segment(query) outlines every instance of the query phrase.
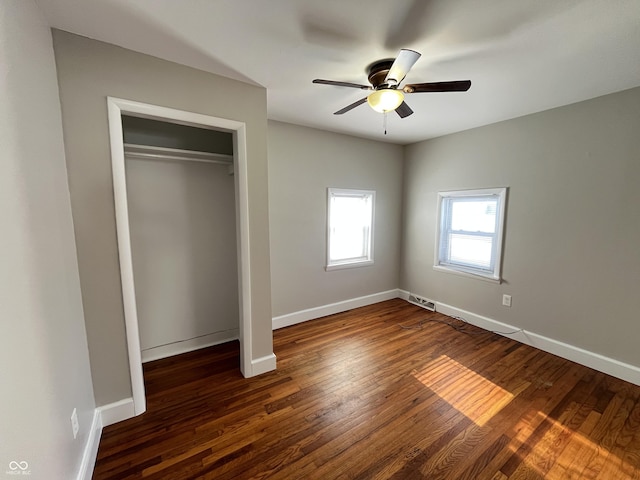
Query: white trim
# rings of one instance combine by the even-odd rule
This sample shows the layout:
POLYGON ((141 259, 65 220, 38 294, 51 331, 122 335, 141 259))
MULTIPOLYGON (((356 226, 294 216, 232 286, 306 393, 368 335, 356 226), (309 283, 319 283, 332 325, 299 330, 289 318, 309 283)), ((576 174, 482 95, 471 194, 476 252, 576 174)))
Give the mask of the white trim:
POLYGON ((410 292, 402 289, 398 289, 398 297, 407 301, 409 300, 410 292))
POLYGON ((246 132, 246 125, 240 122, 122 99, 107 97, 108 114, 118 246, 128 352, 134 410, 136 416, 146 411, 146 405, 138 324, 128 214, 124 150, 121 115, 132 114, 139 117, 168 120, 179 124, 202 126, 234 132, 234 167, 236 186, 236 211, 238 235, 238 260, 240 295, 240 348, 241 352, 240 369, 245 377, 253 376, 251 369, 251 289, 249 246, 249 225, 246 132))
POLYGON ((105 405, 101 406, 96 409, 100 415, 102 426, 104 427, 132 418, 138 414, 135 413, 134 398, 127 398, 105 405))
POLYGON ((177 355, 220 344, 239 339, 239 329, 232 329, 227 331, 217 332, 201 336, 195 338, 179 341, 142 350, 142 362, 144 363, 172 356, 177 355))
POLYGON ((120 270, 127 341, 128 354, 135 414, 142 414, 146 409, 146 401, 145 397, 137 313, 129 224, 124 150, 121 114, 126 108, 126 104, 115 99, 107 98, 113 181, 116 223, 120 270))
POLYGON ((545 336, 520 329, 515 326, 497 321, 490 318, 475 314, 444 303, 436 302, 436 311, 449 316, 455 316, 463 318, 469 323, 486 330, 500 332, 520 330, 516 333, 504 336, 547 352, 578 363, 637 385, 640 385, 640 367, 628 364, 545 336))
POLYGON ((251 291, 251 271, 249 205, 248 168, 246 138, 246 124, 236 122, 237 125, 233 139, 234 161, 234 174, 236 185, 235 191, 236 199, 236 224, 238 243, 238 280, 240 304, 239 308, 241 321, 239 326, 240 348, 240 369, 244 377, 248 378, 254 376, 251 366, 252 356, 251 351, 252 343, 252 331, 251 324, 252 314, 251 291))
POLYGON ((322 306, 312 308, 279 316, 272 319, 274 330, 304 322, 310 320, 346 311, 351 309, 369 305, 399 297, 399 289, 394 289, 387 291, 351 299, 322 306))
POLYGON ((501 284, 503 279, 491 277, 469 271, 466 271, 461 268, 456 270, 455 268, 441 265, 434 265, 433 269, 441 272, 475 279, 487 282, 501 284))
POLYGON ((276 356, 272 352, 272 354, 252 360, 252 365, 251 365, 253 376, 261 375, 270 371, 276 370, 276 356))
POLYGON ((84 450, 79 471, 77 476, 77 480, 91 480, 92 478, 97 456, 102 429, 103 428, 101 416, 99 411, 95 408, 92 422, 86 444, 84 450))
POLYGON ((374 262, 371 258, 371 260, 364 260, 348 262, 340 263, 334 263, 330 265, 325 266, 325 271, 331 271, 345 269, 353 268, 370 266, 374 264, 374 262))

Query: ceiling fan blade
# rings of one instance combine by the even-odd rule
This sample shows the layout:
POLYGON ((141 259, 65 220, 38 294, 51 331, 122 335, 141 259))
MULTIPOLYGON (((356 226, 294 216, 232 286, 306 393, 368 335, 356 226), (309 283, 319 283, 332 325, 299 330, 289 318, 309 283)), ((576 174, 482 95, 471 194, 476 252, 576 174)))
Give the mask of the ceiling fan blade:
POLYGON ((367 97, 365 97, 361 99, 335 112, 334 111, 334 115, 340 115, 345 113, 351 110, 360 105, 367 102, 367 97))
POLYGON ((458 81, 436 82, 413 84, 408 84, 403 87, 403 91, 406 93, 438 92, 468 91, 471 85, 471 80, 465 80, 463 81, 458 81))
POLYGON ((347 82, 336 81, 319 79, 314 79, 311 83, 329 85, 347 87, 354 88, 358 88, 364 90, 372 90, 373 87, 365 85, 358 84, 347 82))
POLYGON ((385 83, 392 85, 396 85, 400 84, 415 63, 420 58, 421 54, 415 51, 406 49, 402 49, 399 53, 392 65, 385 79, 385 83))
POLYGON ((403 101, 401 105, 395 110, 398 115, 402 118, 404 118, 414 113, 412 109, 403 101))

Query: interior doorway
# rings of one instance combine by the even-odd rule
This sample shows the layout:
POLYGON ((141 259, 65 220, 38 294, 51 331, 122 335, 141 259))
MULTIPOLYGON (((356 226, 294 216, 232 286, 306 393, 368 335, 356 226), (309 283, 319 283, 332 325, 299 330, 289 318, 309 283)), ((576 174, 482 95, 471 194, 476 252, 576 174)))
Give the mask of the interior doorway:
POLYGON ((120 268, 133 401, 135 415, 139 415, 146 410, 139 323, 136 301, 136 295, 127 189, 127 180, 122 121, 123 116, 137 117, 182 125, 208 129, 231 133, 233 138, 233 167, 235 190, 235 213, 238 290, 240 357, 240 368, 244 376, 250 376, 251 356, 250 350, 251 328, 249 251, 247 168, 245 123, 137 102, 109 97, 107 100, 108 108, 116 221, 120 268))

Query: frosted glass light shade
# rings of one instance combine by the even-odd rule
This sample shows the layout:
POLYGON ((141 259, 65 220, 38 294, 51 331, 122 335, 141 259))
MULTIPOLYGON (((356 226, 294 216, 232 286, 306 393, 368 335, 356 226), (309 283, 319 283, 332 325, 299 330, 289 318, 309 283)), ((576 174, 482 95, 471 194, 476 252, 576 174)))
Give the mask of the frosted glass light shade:
POLYGON ((404 95, 401 90, 391 89, 381 89, 373 92, 367 97, 367 101, 371 108, 378 112, 383 113, 394 110, 400 106, 404 100, 404 95))

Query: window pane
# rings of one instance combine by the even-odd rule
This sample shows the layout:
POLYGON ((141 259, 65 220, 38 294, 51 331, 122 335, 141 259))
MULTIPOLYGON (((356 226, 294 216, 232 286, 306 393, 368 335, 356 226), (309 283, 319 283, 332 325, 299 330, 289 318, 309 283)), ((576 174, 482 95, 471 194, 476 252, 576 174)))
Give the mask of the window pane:
POLYGON ((366 257, 365 242, 365 233, 362 228, 355 227, 346 225, 341 228, 337 228, 333 230, 330 239, 330 249, 331 261, 347 259, 366 257))
POLYGON ((462 200, 452 200, 452 208, 451 229, 456 231, 495 233, 496 229, 496 221, 497 199, 486 199, 471 198, 462 200))
POLYGON ((337 228, 342 228, 352 226, 365 227, 369 222, 369 216, 368 199, 363 197, 332 196, 331 222, 331 226, 337 228))
POLYGON ((491 269, 492 241, 492 237, 470 235, 454 234, 450 234, 449 239, 449 262, 454 263, 463 264, 480 268, 491 269))
POLYGON ((329 189, 329 220, 328 264, 342 264, 346 263, 371 260, 371 230, 374 192, 350 190, 329 189))

